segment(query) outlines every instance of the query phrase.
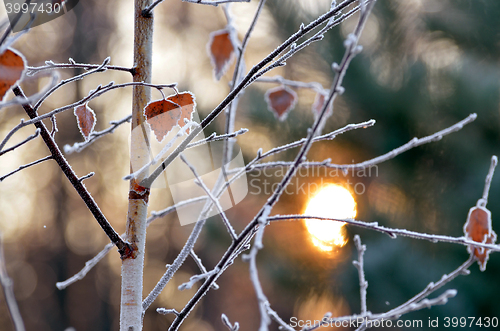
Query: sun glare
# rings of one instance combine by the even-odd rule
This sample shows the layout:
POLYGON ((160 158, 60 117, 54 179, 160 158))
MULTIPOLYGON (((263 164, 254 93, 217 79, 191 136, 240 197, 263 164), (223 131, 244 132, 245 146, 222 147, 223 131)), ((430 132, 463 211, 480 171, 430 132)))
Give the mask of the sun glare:
MULTIPOLYGON (((354 199, 350 192, 342 186, 334 184, 329 184, 322 187, 315 195, 311 197, 304 212, 304 215, 324 217, 340 219, 354 218, 356 215, 356 204, 354 199)), ((323 251, 332 251, 335 246, 342 247, 347 243, 343 227, 347 223, 327 220, 305 219, 305 224, 314 245, 323 251)))

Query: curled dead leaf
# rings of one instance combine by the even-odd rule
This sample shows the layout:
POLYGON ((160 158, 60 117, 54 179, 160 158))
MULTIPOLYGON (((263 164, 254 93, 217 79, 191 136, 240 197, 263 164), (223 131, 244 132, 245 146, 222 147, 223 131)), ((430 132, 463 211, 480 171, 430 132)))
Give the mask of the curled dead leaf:
MULTIPOLYGON (((325 94, 321 93, 317 93, 313 104, 312 106, 312 110, 315 120, 320 114, 322 109, 323 109, 325 101, 327 96, 325 94)), ((332 104, 330 104, 327 110, 325 115, 325 119, 329 117, 333 114, 333 109, 332 104)))
POLYGON ((2 100, 7 92, 10 88, 18 83, 23 77, 25 69, 25 64, 26 62, 23 55, 17 51, 13 49, 6 49, 0 56, 0 101, 2 100))
MULTIPOLYGON (((482 243, 493 244, 496 242, 497 237, 496 233, 492 230, 491 213, 489 210, 481 206, 475 206, 469 210, 468 217, 463 229, 466 239, 482 243)), ((475 247, 469 246, 467 249, 470 254, 473 254, 477 257, 479 266, 481 271, 485 271, 490 251, 491 250, 480 247, 475 247)))
POLYGON ((96 117, 95 112, 88 106, 88 102, 83 105, 81 105, 74 108, 74 113, 77 119, 77 122, 79 129, 85 140, 88 140, 90 135, 93 131, 96 123, 96 117))
POLYGON ((163 141, 164 137, 177 125, 181 128, 185 125, 185 120, 192 121, 192 115, 196 108, 196 103, 194 95, 188 91, 169 96, 165 99, 151 102, 144 109, 144 113, 147 122, 154 133, 157 140, 159 142, 163 141))
POLYGON ((289 88, 285 86, 281 86, 267 90, 265 95, 265 99, 268 105, 268 109, 272 112, 278 120, 283 121, 285 120, 288 114, 294 107, 297 102, 298 98, 296 92, 289 88))
POLYGON ((226 72, 229 66, 234 59, 235 50, 233 43, 231 39, 231 32, 228 28, 212 32, 209 37, 209 41, 207 45, 207 51, 210 57, 212 65, 214 69, 214 76, 215 80, 219 80, 226 72))

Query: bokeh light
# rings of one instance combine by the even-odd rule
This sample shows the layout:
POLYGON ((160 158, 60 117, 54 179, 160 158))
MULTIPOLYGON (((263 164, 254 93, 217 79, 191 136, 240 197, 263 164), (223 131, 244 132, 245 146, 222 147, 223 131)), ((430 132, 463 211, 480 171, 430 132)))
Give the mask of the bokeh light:
MULTIPOLYGON (((345 187, 335 184, 329 184, 322 187, 308 202, 304 212, 305 215, 329 218, 344 219, 354 218, 356 215, 356 203, 351 193, 345 187)), ((342 247, 347 243, 343 227, 346 223, 328 220, 306 219, 304 222, 307 229, 310 234, 312 243, 322 251, 332 251, 335 246, 342 247)))

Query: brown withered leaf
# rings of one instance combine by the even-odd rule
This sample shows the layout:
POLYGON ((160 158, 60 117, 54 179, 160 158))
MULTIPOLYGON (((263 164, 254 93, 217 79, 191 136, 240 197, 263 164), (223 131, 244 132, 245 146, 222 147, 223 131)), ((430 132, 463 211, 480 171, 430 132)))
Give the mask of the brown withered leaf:
MULTIPOLYGON (((476 206, 470 209, 467 220, 463 228, 466 239, 482 243, 493 244, 496 242, 497 237, 496 233, 492 230, 491 217, 490 211, 484 207, 480 206, 476 206)), ((489 254, 490 250, 480 247, 474 247, 468 246, 468 252, 475 255, 477 257, 481 272, 486 269, 486 264, 489 258, 489 254)))
POLYGON ((77 119, 77 123, 81 133, 86 140, 88 140, 90 135, 93 131, 96 123, 96 117, 95 112, 88 106, 88 102, 83 105, 81 105, 74 108, 74 113, 77 119))
POLYGON ((225 74, 229 66, 234 59, 235 52, 233 43, 231 40, 231 33, 229 29, 223 29, 216 31, 212 32, 209 37, 209 41, 207 45, 207 51, 210 57, 212 65, 214 69, 214 79, 219 80, 225 74))
POLYGON ((17 51, 12 49, 6 49, 0 56, 0 101, 2 101, 4 97, 8 90, 20 80, 22 79, 25 69, 25 60, 23 55, 17 51))
POLYGON ((144 114, 147 122, 150 126, 154 133, 158 142, 162 142, 164 138, 177 124, 181 129, 185 124, 184 118, 191 121, 193 112, 194 112, 196 107, 195 96, 190 92, 188 91, 169 96, 165 99, 152 102, 147 105, 144 110, 144 114))
MULTIPOLYGON (((325 101, 327 97, 325 94, 321 93, 317 93, 313 104, 312 106, 312 110, 315 120, 320 114, 322 109, 323 109, 325 101)), ((325 119, 329 117, 333 114, 333 109, 332 104, 330 104, 327 110, 325 115, 325 119)))
POLYGON ((268 109, 272 112, 278 120, 283 121, 285 120, 288 114, 294 107, 298 99, 296 92, 285 86, 281 86, 267 90, 265 95, 265 99, 268 105, 268 109))

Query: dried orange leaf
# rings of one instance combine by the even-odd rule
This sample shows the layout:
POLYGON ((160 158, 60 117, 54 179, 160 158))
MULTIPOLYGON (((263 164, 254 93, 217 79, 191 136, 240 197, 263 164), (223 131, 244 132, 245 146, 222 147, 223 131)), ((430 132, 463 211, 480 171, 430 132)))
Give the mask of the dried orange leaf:
POLYGON ((190 92, 183 92, 178 94, 170 96, 165 99, 152 102, 147 105, 144 110, 144 114, 147 122, 150 126, 154 133, 158 142, 161 142, 168 133, 177 125, 182 128, 185 124, 184 118, 191 122, 193 113, 195 110, 196 104, 194 95, 190 92))
POLYGON ((298 99, 297 95, 294 91, 289 88, 285 86, 282 86, 274 88, 268 90, 265 95, 265 99, 268 105, 268 109, 273 112, 276 118, 281 121, 285 120, 290 110, 293 109, 298 99))
POLYGON ((229 66, 234 59, 234 47, 229 29, 224 29, 210 33, 209 40, 207 46, 207 50, 211 60, 212 65, 214 69, 214 76, 216 80, 220 80, 220 79, 226 72, 229 66))
MULTIPOLYGON (((482 243, 493 244, 496 242, 497 237, 496 233, 492 230, 491 215, 490 211, 484 207, 480 206, 475 206, 469 210, 468 217, 463 229, 466 239, 482 243)), ((468 246, 468 252, 475 255, 478 260, 481 272, 485 270, 489 255, 490 250, 480 247, 474 247, 468 246)))
POLYGON ((96 123, 96 117, 95 112, 88 106, 88 102, 83 105, 81 105, 74 108, 74 113, 77 119, 77 123, 81 133, 84 137, 87 141, 89 137, 93 131, 96 123))
POLYGON ((17 51, 12 49, 6 49, 0 56, 0 101, 3 99, 8 90, 20 80, 23 76, 25 68, 25 60, 23 55, 17 51))
MULTIPOLYGON (((324 106, 325 100, 326 100, 326 96, 322 93, 317 93, 314 102, 312 106, 312 111, 315 119, 319 116, 324 106)), ((333 109, 332 104, 330 104, 327 110, 325 115, 325 119, 329 117, 333 114, 333 109)))

